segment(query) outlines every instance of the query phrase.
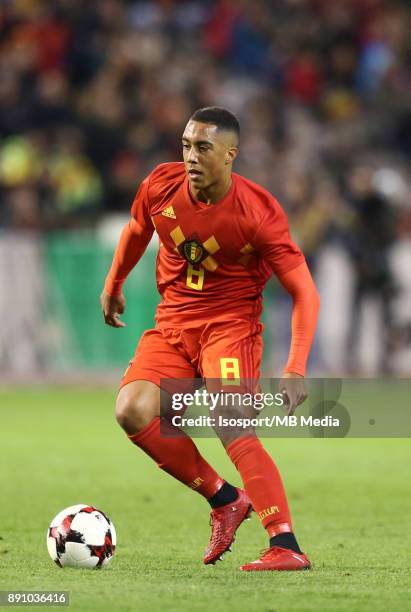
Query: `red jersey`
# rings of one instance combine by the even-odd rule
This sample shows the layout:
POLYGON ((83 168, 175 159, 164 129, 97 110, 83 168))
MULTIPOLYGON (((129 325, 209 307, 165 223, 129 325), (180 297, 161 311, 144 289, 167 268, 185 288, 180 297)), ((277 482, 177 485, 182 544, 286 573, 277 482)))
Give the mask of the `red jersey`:
POLYGON ((157 262, 157 286, 162 299, 156 314, 157 326, 181 325, 193 319, 207 319, 222 315, 226 318, 249 317, 258 318, 262 310, 262 291, 272 272, 280 275, 300 265, 305 257, 291 239, 285 213, 275 198, 263 188, 233 172, 231 188, 222 200, 209 205, 196 200, 191 194, 183 162, 160 164, 143 182, 132 205, 131 214, 148 239, 156 229, 160 240, 157 262))
POLYGON ((262 310, 262 291, 272 272, 281 275, 304 263, 304 256, 291 239, 285 213, 275 198, 263 188, 233 172, 231 188, 224 198, 212 205, 195 200, 191 193, 183 162, 161 164, 143 181, 132 205, 131 214, 142 240, 147 244, 156 229, 160 242, 157 264, 157 286, 162 299, 157 309, 156 320, 159 327, 181 326, 193 320, 249 318, 258 318, 262 310))

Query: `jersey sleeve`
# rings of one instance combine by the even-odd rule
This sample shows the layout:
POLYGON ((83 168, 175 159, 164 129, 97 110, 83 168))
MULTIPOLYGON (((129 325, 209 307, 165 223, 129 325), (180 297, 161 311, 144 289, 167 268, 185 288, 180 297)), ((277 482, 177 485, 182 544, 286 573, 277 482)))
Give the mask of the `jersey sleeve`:
POLYGON ((293 304, 291 326, 291 343, 288 361, 284 370, 285 373, 297 373, 304 377, 307 363, 315 332, 320 304, 320 298, 309 270, 305 263, 284 274, 279 275, 279 280, 292 298, 293 304))
POLYGON ((142 181, 142 182, 133 201, 131 208, 131 216, 135 221, 142 234, 149 232, 153 233, 154 227, 150 216, 149 209, 150 204, 149 197, 152 194, 149 194, 150 182, 151 174, 142 181))
POLYGON ((153 234, 154 228, 149 212, 150 201, 149 197, 150 175, 142 182, 134 199, 131 209, 131 219, 123 229, 121 236, 115 251, 111 267, 105 282, 105 289, 106 293, 113 296, 121 293, 123 285, 129 273, 137 263, 143 254, 153 234))
POLYGON ((291 239, 288 222, 287 218, 284 211, 278 202, 273 198, 268 202, 260 222, 252 243, 254 247, 259 253, 262 258, 269 263, 274 273, 278 276, 283 274, 295 268, 305 261, 304 255, 296 244, 291 239))

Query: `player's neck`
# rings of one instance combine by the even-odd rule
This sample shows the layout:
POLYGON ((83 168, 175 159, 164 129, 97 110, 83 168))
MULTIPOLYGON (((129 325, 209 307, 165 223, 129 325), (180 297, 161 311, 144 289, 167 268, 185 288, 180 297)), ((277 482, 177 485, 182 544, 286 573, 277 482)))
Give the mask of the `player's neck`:
POLYGON ((192 185, 190 185, 190 191, 193 197, 197 200, 204 203, 209 204, 213 204, 222 200, 229 191, 231 187, 232 183, 232 179, 231 174, 222 180, 217 183, 210 186, 202 189, 196 188, 192 185))

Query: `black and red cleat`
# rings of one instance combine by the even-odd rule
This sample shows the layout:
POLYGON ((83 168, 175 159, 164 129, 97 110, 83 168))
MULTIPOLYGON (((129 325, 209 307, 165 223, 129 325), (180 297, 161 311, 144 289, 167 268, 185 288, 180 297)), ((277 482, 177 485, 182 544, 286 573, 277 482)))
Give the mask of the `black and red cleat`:
POLYGON ((243 571, 293 571, 310 569, 311 565, 309 560, 304 553, 297 553, 292 550, 274 546, 263 552, 261 557, 257 560, 239 567, 243 571))
POLYGON ((210 517, 210 523, 212 530, 210 540, 203 559, 204 564, 214 564, 217 560, 221 560, 224 553, 231 550, 231 546, 235 538, 235 533, 242 522, 250 517, 252 510, 252 506, 249 498, 245 491, 238 489, 238 497, 235 501, 218 508, 212 510, 210 517))

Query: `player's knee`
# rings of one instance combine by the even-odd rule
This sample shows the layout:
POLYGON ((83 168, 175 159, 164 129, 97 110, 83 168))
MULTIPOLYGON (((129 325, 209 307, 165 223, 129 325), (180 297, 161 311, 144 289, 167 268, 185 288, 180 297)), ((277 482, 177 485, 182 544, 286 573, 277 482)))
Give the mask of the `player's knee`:
POLYGON ((131 435, 143 429, 159 414, 158 406, 142 391, 128 390, 126 385, 119 393, 116 403, 115 413, 116 419, 120 426, 125 430, 127 434, 131 435))

